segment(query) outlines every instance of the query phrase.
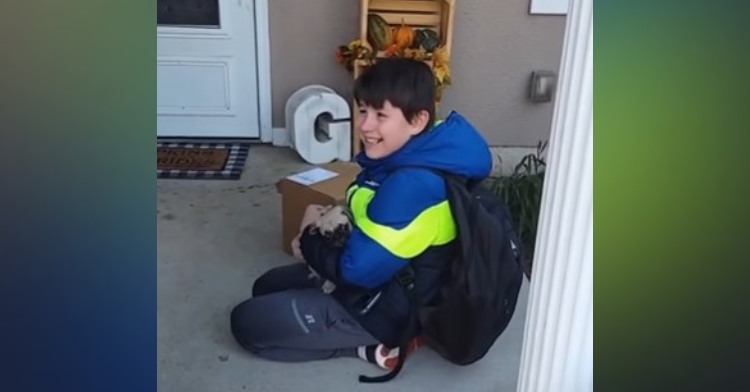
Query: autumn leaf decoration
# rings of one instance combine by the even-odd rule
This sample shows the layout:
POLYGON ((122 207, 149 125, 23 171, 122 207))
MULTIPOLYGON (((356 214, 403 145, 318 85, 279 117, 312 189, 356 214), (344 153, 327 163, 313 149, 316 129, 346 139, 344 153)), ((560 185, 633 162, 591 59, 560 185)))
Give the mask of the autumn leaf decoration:
POLYGON ((349 72, 353 72, 354 68, 354 62, 358 60, 365 60, 369 64, 371 64, 374 58, 374 54, 368 45, 364 44, 361 39, 355 39, 348 44, 339 46, 335 52, 336 62, 346 68, 349 72))
MULTIPOLYGON (((442 99, 442 93, 444 89, 452 83, 450 67, 447 53, 445 47, 441 46, 435 48, 433 52, 426 51, 423 47, 416 48, 404 48, 392 43, 385 51, 380 53, 380 57, 393 57, 408 58, 420 61, 432 61, 432 68, 435 79, 436 93, 436 104, 439 104, 442 99)), ((358 60, 364 60, 366 66, 371 65, 376 59, 378 54, 373 52, 368 45, 364 43, 359 39, 355 39, 348 44, 339 46, 335 53, 336 62, 341 65, 350 72, 354 72, 354 62, 358 60)))

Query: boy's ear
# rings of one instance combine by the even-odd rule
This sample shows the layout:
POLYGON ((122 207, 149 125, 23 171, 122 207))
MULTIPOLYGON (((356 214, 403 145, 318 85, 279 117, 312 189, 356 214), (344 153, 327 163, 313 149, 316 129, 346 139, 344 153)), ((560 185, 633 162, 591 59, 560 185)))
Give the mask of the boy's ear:
POLYGON ((418 134, 423 131, 426 127, 429 120, 429 113, 425 110, 420 110, 410 123, 411 127, 410 130, 410 134, 413 136, 418 134))

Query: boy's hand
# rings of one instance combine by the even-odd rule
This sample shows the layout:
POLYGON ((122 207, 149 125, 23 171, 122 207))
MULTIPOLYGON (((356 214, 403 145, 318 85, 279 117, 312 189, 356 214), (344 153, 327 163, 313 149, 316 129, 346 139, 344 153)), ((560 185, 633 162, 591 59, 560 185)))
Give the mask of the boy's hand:
POLYGON ((291 247, 293 255, 295 258, 303 262, 305 262, 304 258, 301 252, 300 245, 300 239, 301 233, 300 233, 292 240, 291 247))
POLYGON ((300 261, 305 262, 304 258, 301 252, 300 245, 300 238, 307 226, 314 223, 329 211, 334 206, 324 206, 316 204, 310 204, 306 209, 300 224, 299 233, 292 241, 291 246, 293 256, 300 261))

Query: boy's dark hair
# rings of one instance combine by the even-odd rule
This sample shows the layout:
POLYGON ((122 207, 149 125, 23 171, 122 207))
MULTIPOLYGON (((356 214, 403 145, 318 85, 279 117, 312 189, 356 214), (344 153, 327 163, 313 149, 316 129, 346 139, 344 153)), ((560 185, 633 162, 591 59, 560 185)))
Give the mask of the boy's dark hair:
POLYGON ((407 120, 412 122, 420 111, 425 110, 429 115, 428 122, 424 130, 430 129, 435 121, 435 93, 434 76, 428 65, 421 61, 399 58, 378 59, 372 66, 367 68, 355 82, 353 94, 357 104, 370 106, 381 110, 386 100, 395 107, 400 109, 407 120))

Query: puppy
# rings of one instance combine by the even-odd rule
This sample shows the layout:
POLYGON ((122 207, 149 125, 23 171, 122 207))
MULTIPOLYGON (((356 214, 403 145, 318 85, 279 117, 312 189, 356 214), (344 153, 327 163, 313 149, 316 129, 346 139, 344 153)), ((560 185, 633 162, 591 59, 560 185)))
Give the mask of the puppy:
MULTIPOLYGON (((312 224, 311 233, 320 233, 327 243, 332 246, 340 248, 344 246, 352 230, 352 220, 350 211, 345 206, 339 205, 334 206, 329 206, 326 212, 312 224)), ((328 294, 335 290, 335 284, 325 279, 321 285, 321 289, 328 294)), ((310 267, 310 279, 321 279, 320 275, 310 267)))

